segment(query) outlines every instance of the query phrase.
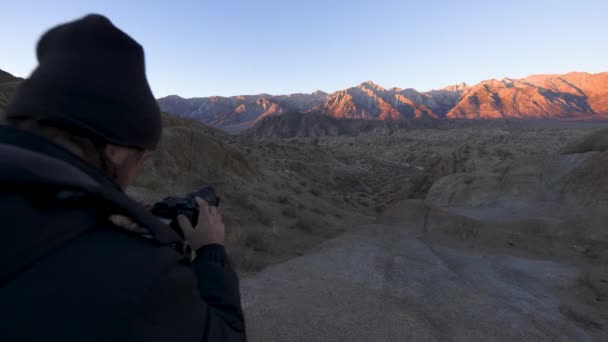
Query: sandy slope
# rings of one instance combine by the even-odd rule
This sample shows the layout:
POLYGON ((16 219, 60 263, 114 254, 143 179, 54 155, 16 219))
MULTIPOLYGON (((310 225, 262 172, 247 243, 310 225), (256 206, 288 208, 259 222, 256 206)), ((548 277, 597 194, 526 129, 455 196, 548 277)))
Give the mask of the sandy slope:
POLYGON ((242 282, 243 301, 248 319, 248 328, 252 341, 442 341, 537 340, 590 341, 608 338, 600 322, 588 320, 583 308, 563 295, 576 281, 578 271, 575 266, 559 262, 456 247, 443 246, 421 238, 426 210, 420 203, 410 202, 388 213, 380 224, 362 226, 324 244, 313 253, 270 268, 242 282))

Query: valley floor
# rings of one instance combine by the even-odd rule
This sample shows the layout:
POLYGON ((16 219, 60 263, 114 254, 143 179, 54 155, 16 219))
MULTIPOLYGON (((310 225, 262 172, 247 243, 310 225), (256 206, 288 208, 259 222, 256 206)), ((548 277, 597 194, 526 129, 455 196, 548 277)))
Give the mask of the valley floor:
POLYGON ((448 129, 406 129, 353 136, 284 139, 229 135, 185 119, 166 117, 164 142, 130 194, 150 202, 168 195, 183 194, 208 184, 216 186, 222 198, 221 211, 227 227, 227 251, 242 279, 242 296, 252 341, 357 341, 450 340, 461 341, 514 340, 554 340, 575 341, 608 340, 608 235, 602 223, 608 219, 605 209, 608 190, 608 143, 603 132, 580 144, 580 139, 608 125, 604 123, 484 123, 448 129))

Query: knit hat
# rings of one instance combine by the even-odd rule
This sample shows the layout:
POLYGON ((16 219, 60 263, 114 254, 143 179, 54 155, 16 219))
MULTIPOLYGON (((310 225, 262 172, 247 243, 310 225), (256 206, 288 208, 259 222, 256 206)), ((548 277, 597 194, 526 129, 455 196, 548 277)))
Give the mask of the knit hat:
POLYGON ((160 140, 162 125, 160 110, 146 79, 143 47, 133 39, 113 25, 106 17, 99 15, 89 15, 84 18, 55 27, 44 34, 38 43, 36 51, 39 64, 29 78, 23 82, 6 111, 6 119, 39 119, 52 122, 54 126, 87 134, 104 142, 118 145, 143 149, 154 149, 160 140))

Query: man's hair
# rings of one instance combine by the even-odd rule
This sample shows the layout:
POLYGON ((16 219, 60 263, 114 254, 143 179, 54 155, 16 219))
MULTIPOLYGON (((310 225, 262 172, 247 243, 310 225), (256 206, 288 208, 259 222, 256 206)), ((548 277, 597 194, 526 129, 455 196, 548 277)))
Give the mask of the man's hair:
MULTIPOLYGON (((84 132, 78 132, 62 128, 61 125, 51 120, 39 119, 7 118, 6 123, 21 130, 29 132, 46 138, 74 153, 74 149, 78 149, 82 153, 81 158, 100 169, 113 179, 117 179, 117 167, 106 155, 104 151, 107 143, 88 135, 84 132)), ((135 150, 143 153, 143 150, 137 149, 133 149, 135 150)))

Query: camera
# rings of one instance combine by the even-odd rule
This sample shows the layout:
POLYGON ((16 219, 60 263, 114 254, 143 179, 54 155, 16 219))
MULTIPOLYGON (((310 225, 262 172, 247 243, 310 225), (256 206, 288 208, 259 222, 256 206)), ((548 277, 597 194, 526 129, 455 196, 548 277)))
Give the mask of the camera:
POLYGON ((206 186, 194 192, 188 194, 183 197, 167 197, 160 201, 154 204, 151 210, 152 214, 160 218, 163 222, 167 223, 183 238, 184 236, 177 219, 178 215, 182 214, 186 216, 194 227, 198 223, 199 208, 194 197, 199 197, 207 202, 209 206, 213 206, 218 207, 221 199, 218 197, 214 188, 210 186, 206 186))

